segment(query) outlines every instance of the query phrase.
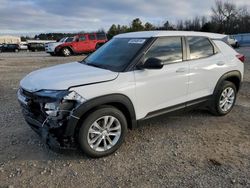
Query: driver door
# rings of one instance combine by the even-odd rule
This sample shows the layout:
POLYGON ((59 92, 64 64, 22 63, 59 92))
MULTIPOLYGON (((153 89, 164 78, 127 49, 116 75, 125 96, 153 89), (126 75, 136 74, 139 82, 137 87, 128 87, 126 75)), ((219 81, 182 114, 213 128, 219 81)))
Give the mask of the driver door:
POLYGON ((136 104, 137 110, 140 114, 137 114, 139 119, 143 118, 148 115, 149 116, 153 115, 155 111, 156 114, 162 111, 167 110, 166 108, 186 102, 187 98, 188 84, 188 62, 183 61, 183 54, 182 41, 182 37, 162 37, 158 38, 146 53, 144 58, 144 62, 149 58, 156 58, 161 60, 164 64, 163 68, 159 69, 151 69, 135 70, 134 73, 136 85, 136 104))
POLYGON ((87 39, 85 35, 81 35, 80 37, 79 35, 78 42, 75 43, 75 50, 77 53, 88 52, 89 50, 89 44, 87 39))

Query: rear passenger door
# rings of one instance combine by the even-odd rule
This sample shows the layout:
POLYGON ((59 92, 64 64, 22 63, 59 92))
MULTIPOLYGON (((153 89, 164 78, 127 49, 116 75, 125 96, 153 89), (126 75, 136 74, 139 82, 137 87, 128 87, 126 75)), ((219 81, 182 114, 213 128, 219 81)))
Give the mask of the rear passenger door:
POLYGON ((85 35, 80 35, 82 36, 79 36, 78 42, 75 43, 75 51, 78 53, 88 52, 90 48, 89 47, 88 40, 85 35))
POLYGON ((97 38, 96 40, 96 35, 94 34, 90 34, 88 35, 89 39, 89 46, 91 51, 94 51, 96 46, 97 38))
POLYGON ((188 78, 188 62, 183 60, 184 58, 182 44, 182 37, 159 37, 154 43, 146 53, 144 57, 144 62, 149 58, 157 58, 161 60, 164 64, 163 68, 159 69, 152 69, 134 70, 136 86, 136 109, 139 113, 137 118, 142 118, 147 115, 157 113, 158 110, 168 110, 165 108, 172 106, 185 102, 187 98, 188 78))
POLYGON ((222 54, 218 52, 218 51, 213 44, 208 38, 204 37, 186 37, 187 42, 187 46, 189 46, 187 54, 187 58, 189 63, 189 78, 188 97, 188 101, 208 96, 212 94, 214 89, 214 84, 220 77, 222 73, 221 72, 223 69, 225 62, 223 62, 222 54))

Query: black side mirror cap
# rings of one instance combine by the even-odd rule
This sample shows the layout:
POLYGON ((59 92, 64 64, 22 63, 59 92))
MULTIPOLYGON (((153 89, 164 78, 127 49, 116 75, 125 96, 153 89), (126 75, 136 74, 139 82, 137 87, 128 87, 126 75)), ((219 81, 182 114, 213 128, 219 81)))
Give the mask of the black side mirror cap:
POLYGON ((143 63, 145 64, 141 64, 139 67, 139 68, 144 69, 159 69, 163 68, 164 64, 160 59, 156 58, 149 58, 143 63))

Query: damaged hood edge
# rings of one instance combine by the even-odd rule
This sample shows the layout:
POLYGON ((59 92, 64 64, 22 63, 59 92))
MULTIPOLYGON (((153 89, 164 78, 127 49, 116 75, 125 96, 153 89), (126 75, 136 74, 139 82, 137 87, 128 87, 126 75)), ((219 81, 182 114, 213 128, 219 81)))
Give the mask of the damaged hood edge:
POLYGON ((54 66, 53 67, 45 68, 32 72, 22 79, 20 83, 20 87, 30 92, 35 92, 41 90, 66 90, 73 87, 92 84, 110 81, 114 80, 118 77, 119 73, 108 70, 90 66, 77 62, 68 63, 54 66))

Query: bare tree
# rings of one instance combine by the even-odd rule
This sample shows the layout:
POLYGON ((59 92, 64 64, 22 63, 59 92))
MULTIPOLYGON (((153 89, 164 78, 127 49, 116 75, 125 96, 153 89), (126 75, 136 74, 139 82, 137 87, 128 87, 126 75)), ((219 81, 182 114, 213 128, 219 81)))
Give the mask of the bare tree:
POLYGON ((232 3, 228 2, 223 2, 219 0, 217 0, 215 3, 215 7, 212 7, 212 12, 213 14, 211 18, 212 22, 217 25, 217 28, 219 32, 221 32, 232 33, 235 21, 237 20, 237 16, 238 12, 236 5, 232 3))

